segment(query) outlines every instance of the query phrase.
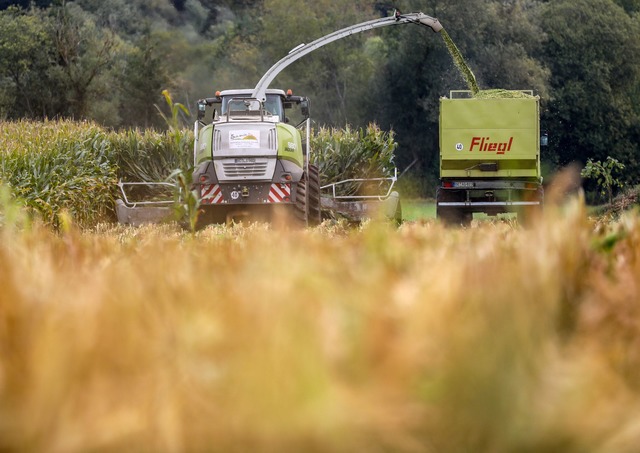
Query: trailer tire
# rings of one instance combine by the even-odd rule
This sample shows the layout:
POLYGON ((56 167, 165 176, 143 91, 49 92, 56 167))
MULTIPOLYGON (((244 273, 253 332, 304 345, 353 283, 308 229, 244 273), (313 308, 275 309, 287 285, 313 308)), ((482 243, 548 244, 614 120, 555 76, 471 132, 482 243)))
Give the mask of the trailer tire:
POLYGON ((320 179, 318 166, 313 165, 309 165, 308 204, 308 226, 315 226, 321 223, 320 179))
POLYGON ((440 220, 446 225, 457 226, 467 226, 471 223, 472 217, 472 213, 468 212, 464 212, 458 208, 444 207, 438 207, 436 211, 436 217, 440 220))
POLYGON ((446 225, 455 226, 466 226, 470 225, 474 213, 466 211, 459 207, 443 206, 438 205, 441 202, 450 202, 454 201, 458 202, 464 200, 464 192, 454 191, 446 191, 439 188, 436 195, 436 200, 437 204, 436 209, 436 217, 446 225))
POLYGON ((526 227, 529 227, 533 225, 542 217, 543 209, 544 192, 542 188, 540 188, 536 191, 535 195, 526 199, 528 201, 534 201, 540 204, 521 207, 517 210, 517 219, 520 224, 526 227))
POLYGON ((525 227, 530 227, 536 223, 542 214, 542 208, 541 204, 536 206, 531 206, 523 207, 517 210, 517 219, 518 223, 525 227))

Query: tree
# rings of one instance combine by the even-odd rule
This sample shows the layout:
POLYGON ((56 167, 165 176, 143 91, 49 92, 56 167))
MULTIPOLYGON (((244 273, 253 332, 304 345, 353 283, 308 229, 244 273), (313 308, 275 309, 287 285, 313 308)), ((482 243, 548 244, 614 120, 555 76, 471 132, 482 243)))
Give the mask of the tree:
POLYGON ((116 47, 118 43, 116 36, 108 29, 97 27, 93 20, 80 9, 65 4, 53 10, 53 19, 51 32, 58 58, 57 74, 66 89, 69 103, 67 114, 76 118, 85 118, 89 116, 92 106, 99 102, 104 101, 108 93, 107 85, 98 83, 108 70, 114 64, 116 47))
POLYGON ((135 45, 130 47, 123 57, 124 62, 121 80, 122 94, 120 109, 120 116, 125 124, 145 127, 162 126, 162 121, 154 105, 160 97, 163 89, 172 88, 172 71, 163 44, 167 36, 166 32, 154 32, 148 25, 143 32, 142 36, 136 40, 135 45))
POLYGON ((640 0, 615 0, 615 2, 619 5, 624 8, 627 13, 632 14, 640 11, 640 0))
POLYGON ((53 49, 48 38, 46 24, 37 12, 12 7, 0 13, 0 28, 2 32, 0 36, 0 109, 5 117, 16 118, 27 116, 32 117, 42 117, 50 113, 46 100, 46 96, 42 94, 43 88, 49 85, 47 76, 53 49))
POLYGON ((24 9, 28 9, 32 6, 43 8, 50 6, 55 0, 0 0, 0 10, 4 10, 14 6, 20 7, 24 9))
POLYGON ((558 0, 544 4, 541 23, 547 38, 544 51, 540 56, 551 70, 552 99, 543 118, 550 135, 550 148, 557 153, 561 164, 577 161, 584 164, 589 158, 598 161, 610 156, 624 162, 629 171, 624 179, 631 183, 638 181, 639 167, 637 157, 640 147, 637 139, 640 128, 639 90, 640 62, 640 23, 636 15, 635 20, 611 0, 558 0))

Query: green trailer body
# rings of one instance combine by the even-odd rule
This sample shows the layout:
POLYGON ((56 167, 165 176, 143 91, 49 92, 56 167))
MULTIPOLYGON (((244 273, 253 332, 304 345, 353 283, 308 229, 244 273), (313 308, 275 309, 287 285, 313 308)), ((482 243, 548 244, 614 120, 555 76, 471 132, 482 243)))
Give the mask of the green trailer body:
POLYGON ((507 212, 517 212, 522 218, 540 209, 542 202, 542 182, 540 166, 539 98, 529 95, 488 98, 456 97, 466 92, 452 92, 450 98, 442 98, 440 102, 440 183, 437 194, 437 216, 450 223, 468 223, 476 211, 492 215, 507 212))

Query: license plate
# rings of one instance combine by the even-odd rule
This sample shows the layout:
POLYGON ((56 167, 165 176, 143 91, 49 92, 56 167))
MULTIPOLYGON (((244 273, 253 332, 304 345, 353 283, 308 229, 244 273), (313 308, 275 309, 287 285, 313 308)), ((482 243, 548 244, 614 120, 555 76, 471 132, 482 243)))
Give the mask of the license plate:
POLYGON ((255 163, 257 159, 253 158, 236 158, 235 161, 235 163, 255 163))
POLYGON ((472 188, 474 187, 474 183, 469 181, 464 181, 460 182, 453 182, 453 187, 460 188, 472 188))

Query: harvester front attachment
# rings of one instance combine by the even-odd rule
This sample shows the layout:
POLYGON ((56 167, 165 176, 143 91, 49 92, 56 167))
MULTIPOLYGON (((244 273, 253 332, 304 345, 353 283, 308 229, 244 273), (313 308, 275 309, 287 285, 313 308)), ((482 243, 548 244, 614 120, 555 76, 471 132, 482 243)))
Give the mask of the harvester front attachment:
POLYGON ((368 219, 386 219, 391 220, 398 224, 402 223, 402 213, 400 199, 398 192, 393 190, 397 177, 397 169, 394 169, 394 176, 385 178, 351 179, 341 181, 322 186, 323 193, 321 199, 322 208, 331 217, 339 216, 347 219, 352 222, 361 222, 368 219), (353 195, 340 195, 340 187, 349 184, 356 184, 362 187, 376 185, 381 193, 375 194, 353 195))
POLYGON ((137 226, 145 224, 164 223, 175 219, 173 206, 174 202, 172 195, 176 189, 176 185, 168 182, 124 182, 120 181, 118 184, 122 197, 116 200, 116 214, 119 223, 129 225, 137 226), (149 199, 139 201, 134 199, 129 198, 141 196, 139 192, 144 192, 149 199))

